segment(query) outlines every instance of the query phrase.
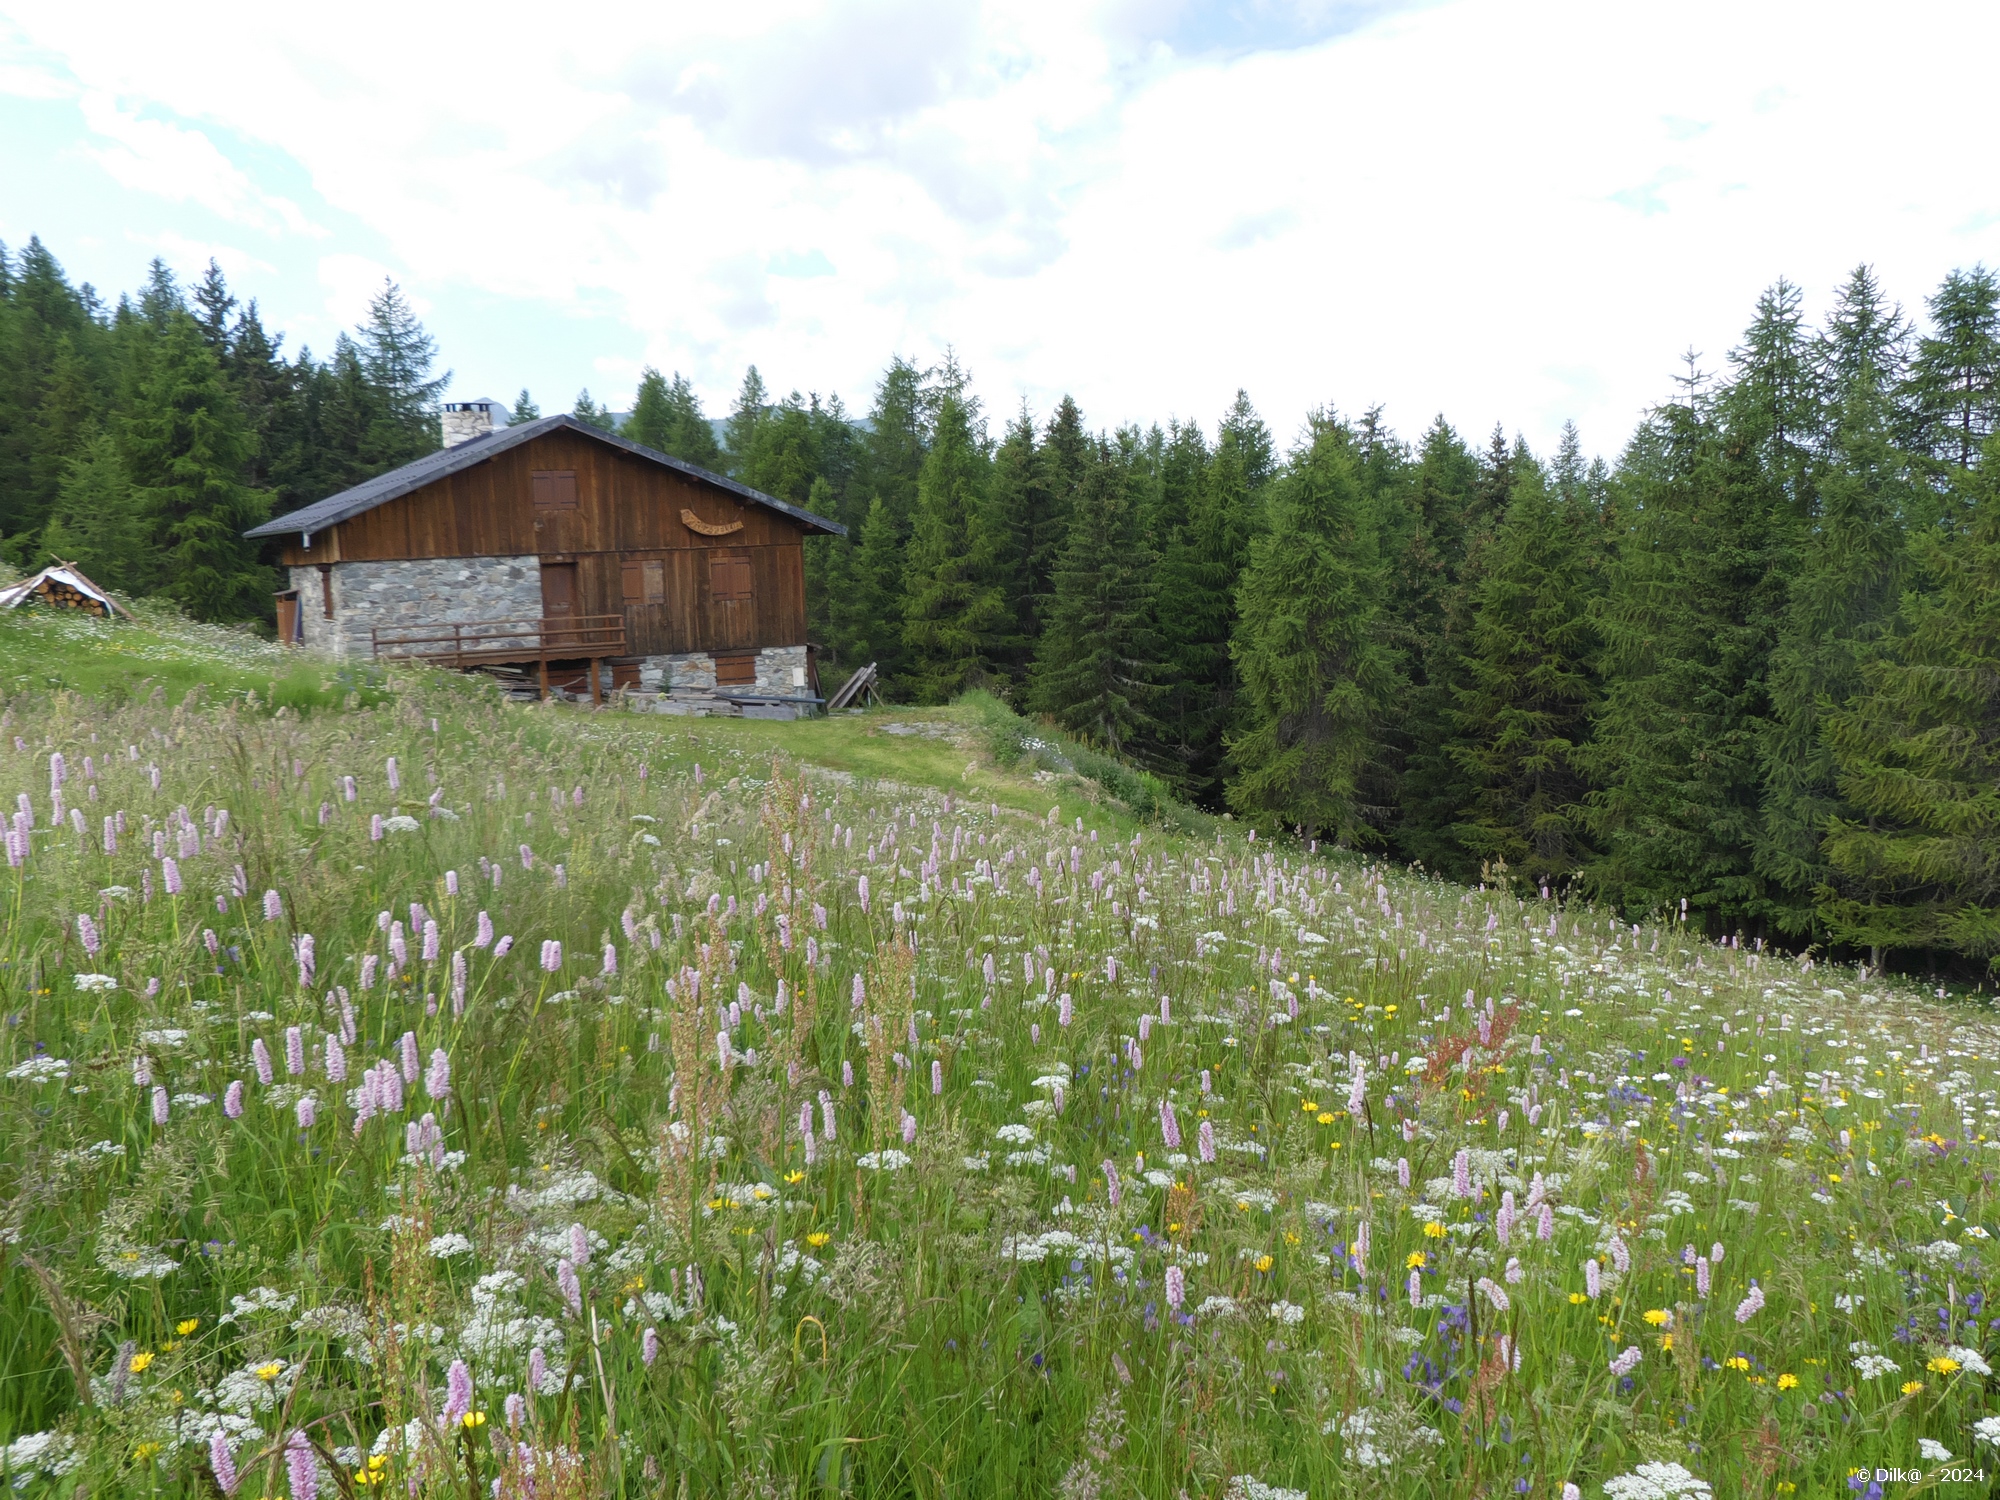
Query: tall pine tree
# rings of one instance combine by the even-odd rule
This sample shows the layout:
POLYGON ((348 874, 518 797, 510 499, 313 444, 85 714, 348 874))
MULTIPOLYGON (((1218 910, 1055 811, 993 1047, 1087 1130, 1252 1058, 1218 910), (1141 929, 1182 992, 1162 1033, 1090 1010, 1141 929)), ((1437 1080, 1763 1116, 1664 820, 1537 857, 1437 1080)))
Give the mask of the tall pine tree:
POLYGON ((268 496, 243 483, 251 440, 220 365, 189 313, 175 310, 153 349, 147 381, 125 431, 124 458, 140 502, 155 519, 161 561, 168 576, 164 591, 202 620, 231 621, 266 617, 273 577, 243 533, 268 515, 268 496))
POLYGON ((1812 930, 1815 893, 1828 880, 1820 846, 1830 820, 1845 811, 1838 800, 1831 754, 1821 729, 1827 707, 1846 704, 1858 687, 1860 665, 1894 619, 1904 576, 1904 526, 1915 490, 1906 457, 1891 445, 1886 404, 1863 367, 1846 395, 1832 446, 1818 484, 1819 511, 1803 543, 1770 671, 1770 713, 1760 745, 1764 772, 1762 829, 1755 861, 1771 882, 1775 916, 1781 929, 1796 936, 1812 930))
POLYGON ((1072 734, 1115 755, 1132 750, 1152 734, 1151 708, 1158 680, 1157 645, 1152 636, 1150 589, 1155 558, 1144 538, 1127 468, 1101 439, 1091 445, 1075 492, 1068 536, 1056 566, 1052 594, 1036 660, 1030 701, 1072 734))
POLYGON ((903 606, 906 690, 920 703, 942 703, 991 679, 1008 649, 1013 619, 997 575, 999 540, 987 510, 986 484, 988 461, 973 411, 959 392, 947 391, 939 404, 930 446, 920 475, 906 568, 903 606))
MULTIPOLYGON (((1590 856, 1584 818, 1589 783, 1579 762, 1599 693, 1594 605, 1601 588, 1597 551, 1601 522, 1577 483, 1553 487, 1533 461, 1517 462, 1513 497, 1488 551, 1485 571, 1474 587, 1470 625, 1461 660, 1461 682, 1454 690, 1452 751, 1474 790, 1455 831, 1459 845, 1496 875, 1502 870, 1531 887, 1566 887, 1590 856)), ((1581 466, 1572 427, 1559 465, 1571 477, 1581 466)))
POLYGON ((1867 948, 1877 962, 1885 949, 1953 953, 2000 971, 2000 740, 2000 439, 1988 439, 1978 469, 1956 471, 1953 481, 1970 524, 1954 532, 1926 534, 1917 544, 1918 558, 1939 587, 1903 601, 1897 645, 1861 666, 1862 688, 1849 705, 1829 715, 1823 729, 1835 763, 1839 791, 1853 812, 1831 819, 1824 847, 1832 873, 1820 892, 1822 917, 1835 939, 1867 948))
POLYGON ((1754 849, 1761 832, 1761 747, 1769 715, 1768 674, 1796 552, 1798 524, 1783 494, 1765 483, 1754 456, 1729 442, 1701 377, 1690 370, 1684 399, 1653 414, 1628 449, 1619 479, 1622 529, 1601 616, 1606 690, 1583 767, 1596 783, 1589 822, 1599 852, 1584 871, 1587 886, 1630 912, 1671 911, 1685 900, 1691 920, 1717 931, 1765 921, 1774 913, 1766 878, 1754 868, 1754 849))
POLYGON ((1239 594, 1239 623, 1232 650, 1241 680, 1241 730, 1228 745, 1236 773, 1226 789, 1233 808, 1261 822, 1299 827, 1309 840, 1327 835, 1347 844, 1376 843, 1387 812, 1371 776, 1400 679, 1394 655, 1382 639, 1384 587, 1380 542, 1382 519, 1367 503, 1357 476, 1354 446, 1349 431, 1328 415, 1310 417, 1308 439, 1268 494, 1266 526, 1253 542, 1239 594))

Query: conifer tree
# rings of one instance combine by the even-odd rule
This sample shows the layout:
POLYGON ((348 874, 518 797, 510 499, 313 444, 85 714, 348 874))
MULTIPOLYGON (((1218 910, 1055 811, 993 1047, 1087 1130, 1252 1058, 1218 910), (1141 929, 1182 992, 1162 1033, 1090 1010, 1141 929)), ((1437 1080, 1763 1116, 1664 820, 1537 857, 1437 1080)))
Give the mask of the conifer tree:
POLYGON ((1261 523, 1259 513, 1263 491, 1277 474, 1276 444, 1269 429, 1256 410, 1245 390, 1239 388, 1231 405, 1219 423, 1218 449, 1226 443, 1234 445, 1239 453, 1249 505, 1246 516, 1254 531, 1261 523))
POLYGON ((1815 891, 1828 880, 1820 846, 1830 820, 1843 812, 1835 788, 1832 758, 1821 729, 1826 708, 1847 703, 1858 687, 1860 665, 1893 620, 1904 577, 1904 525, 1914 491, 1907 459, 1890 445, 1887 405, 1863 368, 1846 396, 1834 441, 1818 483, 1819 513, 1804 541, 1770 668, 1770 709, 1760 748, 1764 778, 1761 836, 1756 849, 1757 868, 1770 879, 1775 921, 1788 934, 1811 931, 1815 891))
POLYGON ((532 399, 527 388, 522 388, 509 414, 509 425, 519 425, 538 420, 542 417, 541 409, 532 399))
POLYGON ((803 505, 819 470, 818 427, 803 397, 795 390, 783 401, 765 407, 759 420, 748 429, 743 448, 732 448, 732 472, 741 482, 794 504, 803 505))
POLYGON ((1155 559, 1143 536, 1127 468, 1100 439, 1088 455, 1071 507, 1069 535, 1057 564, 1052 596, 1031 682, 1031 702, 1071 733, 1115 755, 1135 749, 1153 731, 1150 711, 1158 680, 1157 645, 1152 636, 1150 588, 1155 559))
POLYGON ((1752 451, 1767 481, 1781 493, 1791 513, 1802 519, 1813 514, 1823 459, 1823 436, 1827 426, 1826 395, 1815 367, 1815 351, 1804 329, 1801 292, 1783 277, 1759 296, 1754 316, 1741 344, 1730 354, 1734 377, 1722 399, 1722 421, 1734 442, 1752 451))
POLYGON ((631 409, 619 430, 621 435, 635 442, 659 451, 667 452, 669 414, 668 407, 668 389, 665 379, 656 368, 645 366, 642 371, 631 409))
POLYGON ((920 475, 905 576, 903 610, 906 657, 902 669, 908 690, 919 703, 942 703, 991 678, 1010 641, 1012 614, 994 573, 999 543, 986 508, 986 457, 973 412, 957 391, 946 391, 940 401, 929 449, 920 475))
POLYGON ((1489 539, 1484 517, 1479 460, 1440 414, 1423 436, 1402 495, 1404 540, 1390 578, 1390 637, 1405 664, 1409 687, 1396 725, 1403 752, 1394 840, 1400 855, 1445 876, 1464 877, 1475 872, 1477 863, 1458 840, 1456 828, 1475 788, 1453 750, 1456 732, 1453 714, 1471 627, 1473 600, 1489 539))
POLYGON ((1208 808, 1222 807, 1226 749, 1224 742, 1236 699, 1237 678, 1229 647, 1236 625, 1236 589, 1247 551, 1249 485, 1241 436, 1224 428, 1211 456, 1198 426, 1176 426, 1167 447, 1162 488, 1169 524, 1164 537, 1155 598, 1156 630, 1160 640, 1162 690, 1158 705, 1163 767, 1183 793, 1208 808))
POLYGON ((220 360, 226 361, 230 350, 233 315, 238 305, 237 299, 228 289, 224 273, 212 257, 201 279, 190 292, 190 300, 194 305, 192 310, 205 341, 220 360))
POLYGON ((836 604, 833 617, 857 665, 874 662, 887 691, 898 692, 905 659, 901 610, 906 552, 887 501, 878 493, 871 501, 861 529, 861 540, 852 553, 846 609, 836 604))
POLYGON ((62 480, 56 506, 41 536, 47 560, 74 563, 99 586, 137 596, 152 592, 160 583, 151 517, 146 514, 128 478, 116 441, 108 434, 96 430, 86 435, 72 456, 62 480))
POLYGON ((610 409, 596 402, 586 387, 580 391, 571 413, 577 420, 597 429, 608 432, 614 429, 613 415, 610 409))
POLYGON ((726 424, 724 442, 729 473, 735 474, 755 446, 758 433, 766 421, 769 398, 767 388, 756 366, 748 366, 733 410, 726 424))
POLYGON ((451 377, 449 371, 435 376, 436 342, 423 326, 397 284, 386 278, 382 288, 370 301, 367 317, 357 330, 356 344, 363 371, 377 398, 367 434, 370 461, 389 469, 436 450, 440 445, 439 400, 451 377))
POLYGON ((160 559, 167 576, 164 590, 200 619, 247 620, 267 615, 272 577, 242 533, 268 515, 268 495, 248 488, 242 478, 251 447, 238 404, 192 316, 176 309, 153 350, 147 384, 127 426, 123 454, 140 503, 154 516, 160 559))
MULTIPOLYGON (((281 356, 282 334, 273 339, 265 330, 254 298, 238 317, 228 336, 225 369, 242 407, 253 451, 245 477, 253 487, 278 491, 291 466, 300 441, 301 404, 293 370, 281 356)), ((298 498, 284 493, 273 493, 273 510, 287 510, 318 496, 298 498)))
POLYGON ((1037 460, 1036 428, 1025 403, 1009 423, 994 453, 988 481, 991 513, 996 524, 996 576, 1014 611, 1013 645, 999 665, 1016 689, 1027 679, 1037 639, 1035 596, 1029 580, 1028 561, 1033 552, 1037 522, 1043 508, 1041 467, 1037 460))
POLYGON ((1584 870, 1586 885, 1628 912, 1678 911, 1684 899, 1691 920, 1719 931, 1772 916, 1767 880, 1753 867, 1760 832, 1761 746, 1768 713, 1768 671, 1796 552, 1798 524, 1781 492, 1764 482, 1753 455, 1728 442, 1701 376, 1690 370, 1684 399, 1653 414, 1634 439, 1621 469, 1621 538, 1600 619, 1606 689, 1583 766, 1595 783, 1588 825, 1599 853, 1584 870))
POLYGON ((1986 438, 2000 427, 2000 276, 1980 264, 1969 271, 1953 270, 1928 304, 1933 330, 1919 340, 1909 369, 1908 392, 1922 430, 1922 451, 1936 463, 1964 469, 1977 462, 1986 438))
POLYGON ((1381 638, 1384 582, 1380 553, 1381 518, 1369 508, 1358 481, 1351 435, 1329 415, 1312 415, 1307 440, 1269 492, 1265 529, 1253 540, 1239 595, 1239 625, 1231 648, 1241 681, 1241 729, 1228 743, 1235 774, 1226 791, 1233 808, 1262 822, 1298 827, 1309 840, 1327 836, 1348 844, 1377 843, 1385 811, 1369 776, 1400 679, 1394 657, 1381 638))
POLYGON ((1474 791, 1454 832, 1460 846, 1484 866, 1534 887, 1564 887, 1589 858, 1584 816, 1588 782, 1578 762, 1598 696, 1596 631, 1591 612, 1600 589, 1595 556, 1599 521, 1573 480, 1581 465, 1571 427, 1559 462, 1567 481, 1561 491, 1549 483, 1536 463, 1516 461, 1512 500, 1487 552, 1486 568, 1473 587, 1472 613, 1453 696, 1454 755, 1474 791))
POLYGON ((686 377, 677 371, 668 387, 668 420, 665 451, 712 472, 722 473, 725 459, 712 424, 702 411, 698 397, 686 377))
POLYGON ((1824 731, 1836 765, 1838 789, 1853 813, 1831 819, 1824 846, 1832 874, 1820 892, 1822 917, 1835 939, 1869 949, 1875 963, 1885 949, 1945 951, 2000 969, 2000 705, 2000 439, 1988 438, 1978 468, 1957 470, 1952 480, 1969 525, 1955 531, 1927 533, 1915 544, 1919 561, 1938 588, 1903 600, 1896 648, 1862 665, 1862 689, 1850 704, 1828 715, 1824 731))
POLYGON ((723 455, 712 425, 701 410, 699 400, 687 378, 677 371, 669 381, 649 366, 644 370, 633 407, 622 431, 636 441, 713 472, 722 472, 723 455))
POLYGON ((104 332, 92 318, 86 289, 73 288, 60 264, 38 238, 31 238, 8 277, 3 319, 0 323, 0 533, 32 533, 40 528, 52 508, 65 463, 81 435, 83 421, 109 385, 97 354, 104 332), (46 409, 53 403, 61 416, 46 409))
POLYGON ((1036 478, 1025 488, 1016 529, 1022 560, 1026 607, 1032 622, 1028 633, 1037 640, 1046 633, 1054 600, 1055 578, 1069 538, 1077 490, 1094 457, 1094 445, 1085 431, 1081 411, 1073 399, 1065 395, 1049 418, 1036 454, 1036 478))

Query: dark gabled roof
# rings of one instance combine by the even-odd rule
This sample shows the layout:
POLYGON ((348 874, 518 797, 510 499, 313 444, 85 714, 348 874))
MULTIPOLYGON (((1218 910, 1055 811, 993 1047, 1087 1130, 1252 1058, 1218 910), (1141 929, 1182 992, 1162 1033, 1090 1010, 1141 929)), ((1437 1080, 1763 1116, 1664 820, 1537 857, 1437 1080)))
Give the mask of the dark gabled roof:
POLYGON ((256 538, 318 532, 556 430, 573 431, 751 501, 825 534, 846 535, 845 526, 667 454, 583 423, 573 416, 562 414, 503 428, 428 455, 356 486, 266 522, 244 534, 256 538))

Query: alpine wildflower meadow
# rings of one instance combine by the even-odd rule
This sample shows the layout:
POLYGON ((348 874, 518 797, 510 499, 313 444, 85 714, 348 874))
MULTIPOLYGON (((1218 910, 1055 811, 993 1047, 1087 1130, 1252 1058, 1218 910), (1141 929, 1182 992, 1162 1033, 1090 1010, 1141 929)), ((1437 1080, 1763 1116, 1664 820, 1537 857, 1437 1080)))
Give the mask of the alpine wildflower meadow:
MULTIPOLYGON (((1505 889, 1471 889, 1216 822, 1145 823, 1074 781, 861 776, 782 749, 786 729, 503 704, 459 682, 412 672, 372 695, 290 706, 230 693, 14 691, 0 724, 7 816, 0 967, 0 1478, 24 1495, 572 1497, 725 1495, 1626 1497, 1884 1494, 1879 1474, 1990 1476, 2000 1453, 1992 1189, 2000 1152, 2000 1029, 1986 1004, 1857 971, 1505 889)), ((824 727, 872 738, 880 712, 824 727)))

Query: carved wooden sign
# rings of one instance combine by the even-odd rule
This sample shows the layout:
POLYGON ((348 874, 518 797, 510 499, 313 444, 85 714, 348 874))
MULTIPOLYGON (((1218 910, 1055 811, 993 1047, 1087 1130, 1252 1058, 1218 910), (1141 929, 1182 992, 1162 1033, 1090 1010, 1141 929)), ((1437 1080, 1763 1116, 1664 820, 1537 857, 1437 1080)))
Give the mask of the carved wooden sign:
POLYGON ((742 530, 746 524, 740 519, 725 523, 713 523, 704 520, 689 508, 683 507, 680 512, 681 519, 690 530, 698 534, 709 536, 723 536, 742 530))

